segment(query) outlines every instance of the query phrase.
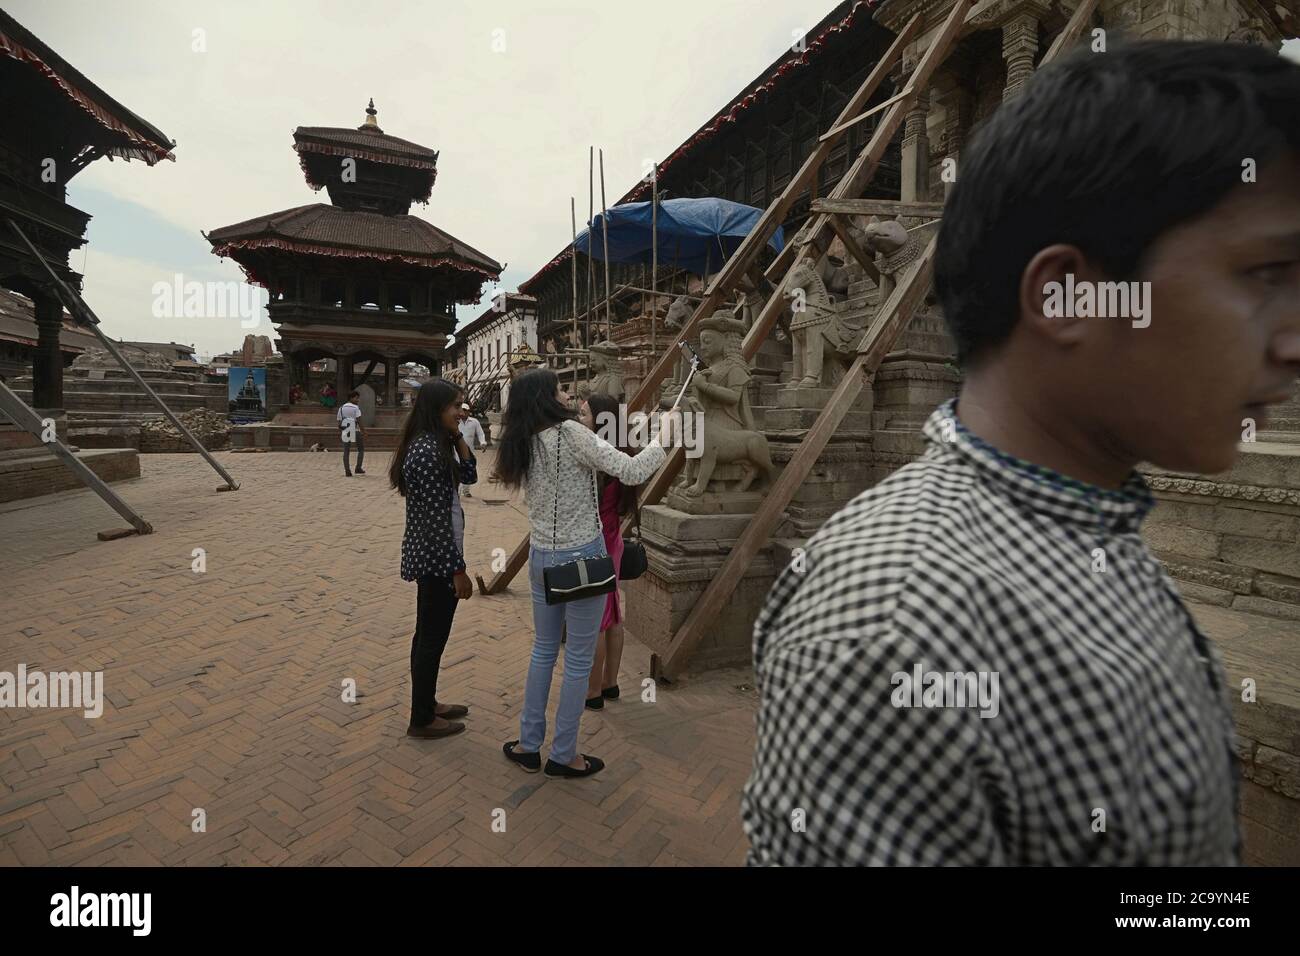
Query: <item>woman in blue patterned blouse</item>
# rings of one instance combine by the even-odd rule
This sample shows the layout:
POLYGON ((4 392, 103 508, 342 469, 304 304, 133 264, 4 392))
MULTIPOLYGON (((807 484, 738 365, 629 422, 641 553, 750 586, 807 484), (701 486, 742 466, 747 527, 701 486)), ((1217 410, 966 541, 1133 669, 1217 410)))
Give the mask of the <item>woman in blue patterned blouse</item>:
POLYGON ((473 589, 453 530, 452 509, 459 484, 474 484, 477 479, 475 459, 459 433, 459 388, 439 377, 423 385, 406 420, 389 472, 390 483, 406 500, 406 527, 402 545, 401 578, 418 583, 416 628, 411 651, 412 709, 407 735, 424 739, 450 736, 466 729, 457 719, 468 714, 467 706, 439 704, 436 699, 438 671, 459 599, 470 599, 473 589))

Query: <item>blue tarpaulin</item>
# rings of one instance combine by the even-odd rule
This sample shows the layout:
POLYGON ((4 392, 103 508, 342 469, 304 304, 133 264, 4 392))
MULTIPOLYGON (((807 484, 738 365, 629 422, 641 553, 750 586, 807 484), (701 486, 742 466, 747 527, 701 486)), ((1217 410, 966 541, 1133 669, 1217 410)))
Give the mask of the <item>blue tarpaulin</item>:
MULTIPOLYGON (((679 198, 660 201, 657 218, 658 260, 661 268, 679 267, 696 274, 716 273, 760 219, 764 210, 717 198, 679 198)), ((608 211, 608 238, 609 260, 616 263, 651 263, 652 210, 650 202, 635 202, 612 207, 608 211)), ((578 235, 575 248, 600 260, 604 260, 604 237, 602 233, 602 215, 597 213, 591 227, 578 235)), ((780 252, 785 242, 779 226, 767 244, 776 252, 780 252)))

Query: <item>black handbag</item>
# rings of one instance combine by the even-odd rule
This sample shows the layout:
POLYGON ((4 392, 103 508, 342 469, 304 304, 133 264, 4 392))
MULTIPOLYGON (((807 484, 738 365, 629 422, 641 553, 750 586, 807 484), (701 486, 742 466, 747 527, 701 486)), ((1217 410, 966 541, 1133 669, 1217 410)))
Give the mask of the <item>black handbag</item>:
MULTIPOLYGON (((611 557, 607 554, 592 558, 584 558, 542 569, 546 603, 552 605, 607 594, 616 590, 618 577, 611 557)), ((556 496, 553 517, 553 535, 552 552, 555 548, 558 527, 558 510, 560 463, 560 435, 563 426, 557 426, 556 475, 556 496)), ((594 470, 592 476, 592 495, 599 528, 599 503, 596 491, 594 470)))
POLYGON ((618 577, 622 580, 633 580, 638 578, 648 570, 648 559, 646 551, 641 539, 639 500, 635 504, 635 522, 636 528, 635 537, 625 537, 623 541, 624 549, 618 571, 618 577))

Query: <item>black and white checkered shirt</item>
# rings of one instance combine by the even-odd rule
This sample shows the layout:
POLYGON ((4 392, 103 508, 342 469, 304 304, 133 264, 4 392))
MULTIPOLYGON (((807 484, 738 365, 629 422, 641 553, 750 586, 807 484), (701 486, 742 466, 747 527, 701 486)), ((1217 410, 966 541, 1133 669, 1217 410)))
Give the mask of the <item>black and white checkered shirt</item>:
POLYGON ((952 401, 936 410, 925 426, 928 452, 836 513, 778 578, 755 625, 754 656, 761 697, 754 768, 741 800, 751 864, 1010 865, 1221 865, 1239 862, 1233 729, 1221 663, 1137 531, 1154 500, 1136 472, 1120 492, 1090 486, 1001 453, 959 425, 952 401))

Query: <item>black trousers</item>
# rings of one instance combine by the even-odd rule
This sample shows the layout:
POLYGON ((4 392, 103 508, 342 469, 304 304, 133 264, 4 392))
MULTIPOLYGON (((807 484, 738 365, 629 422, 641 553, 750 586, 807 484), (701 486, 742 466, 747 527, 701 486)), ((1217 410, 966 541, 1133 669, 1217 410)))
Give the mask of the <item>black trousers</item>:
POLYGON ((418 579, 416 630, 413 637, 411 653, 412 703, 410 724, 422 728, 433 722, 435 714, 437 683, 441 659, 447 643, 458 601, 451 578, 429 575, 418 579))
MULTIPOLYGON (((363 470, 364 448, 364 442, 362 433, 358 430, 355 435, 357 452, 356 468, 359 471, 363 470)), ((352 444, 345 441, 343 444, 343 453, 345 470, 345 474, 351 474, 350 459, 350 455, 352 444)))

